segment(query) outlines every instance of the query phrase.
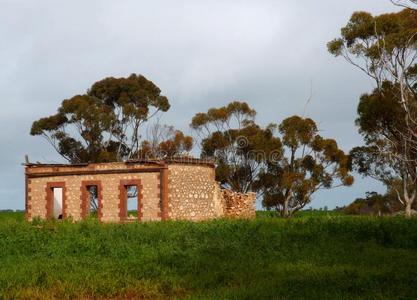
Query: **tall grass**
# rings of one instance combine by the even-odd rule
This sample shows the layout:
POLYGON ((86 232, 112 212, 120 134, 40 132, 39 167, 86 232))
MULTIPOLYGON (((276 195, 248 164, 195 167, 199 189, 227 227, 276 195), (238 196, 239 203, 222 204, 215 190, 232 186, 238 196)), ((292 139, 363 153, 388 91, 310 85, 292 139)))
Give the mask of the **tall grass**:
POLYGON ((46 299, 51 298, 115 298, 161 299, 168 298, 222 299, 417 299, 417 223, 416 219, 352 217, 332 215, 308 216, 284 220, 262 214, 256 220, 246 221, 219 220, 199 223, 185 222, 176 222, 113 224, 100 224, 93 220, 73 224, 69 222, 24 222, 20 214, 0 215, 0 298, 46 299))

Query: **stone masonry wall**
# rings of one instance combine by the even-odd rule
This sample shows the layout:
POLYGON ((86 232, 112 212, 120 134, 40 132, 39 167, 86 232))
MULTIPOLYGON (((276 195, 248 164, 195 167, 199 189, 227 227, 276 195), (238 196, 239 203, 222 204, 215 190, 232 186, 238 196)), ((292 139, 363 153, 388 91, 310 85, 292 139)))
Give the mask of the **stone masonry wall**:
POLYGON ((29 197, 28 202, 29 207, 27 212, 31 219, 35 217, 46 218, 46 184, 49 182, 65 182, 65 197, 66 215, 71 217, 75 220, 81 220, 81 181, 100 181, 102 189, 101 210, 102 215, 101 220, 104 222, 119 222, 119 184, 121 180, 132 180, 137 179, 141 180, 142 189, 141 191, 142 221, 160 220, 160 204, 159 173, 134 173, 132 174, 115 174, 83 175, 59 176, 52 177, 30 178, 28 182, 29 197))
POLYGON ((215 179, 214 168, 210 166, 202 165, 172 164, 168 164, 168 171, 169 217, 174 220, 181 219, 194 220, 194 221, 210 219, 218 217, 218 211, 217 214, 214 200, 216 184, 215 179))
POLYGON ((168 163, 168 182, 166 190, 162 184, 165 180, 161 168, 167 168, 163 162, 154 164, 124 163, 114 163, 64 166, 66 165, 43 165, 27 166, 26 171, 29 176, 27 183, 27 214, 29 221, 35 217, 46 218, 47 214, 46 203, 48 184, 65 184, 64 193, 64 205, 65 216, 77 220, 82 219, 85 205, 82 205, 82 182, 99 182, 101 187, 99 201, 101 222, 119 222, 120 183, 124 181, 140 182, 141 204, 141 221, 158 221, 164 216, 170 219, 176 220, 180 219, 197 221, 221 217, 244 218, 250 218, 255 216, 254 204, 256 195, 252 193, 246 194, 241 194, 221 189, 219 183, 215 181, 215 170, 213 165, 193 163, 168 163), (161 192, 165 195, 167 189, 167 214, 162 214, 161 205, 164 201, 161 192), (40 174, 48 177, 35 177, 40 174))
POLYGON ((214 207, 214 215, 217 217, 224 217, 226 214, 226 209, 225 200, 223 196, 221 186, 220 188, 220 183, 216 182, 214 184, 214 193, 213 197, 214 207))
POLYGON ((255 193, 246 193, 248 194, 237 193, 226 189, 222 189, 222 198, 224 199, 225 211, 225 216, 232 218, 254 218, 256 215, 255 205, 256 195, 255 193))

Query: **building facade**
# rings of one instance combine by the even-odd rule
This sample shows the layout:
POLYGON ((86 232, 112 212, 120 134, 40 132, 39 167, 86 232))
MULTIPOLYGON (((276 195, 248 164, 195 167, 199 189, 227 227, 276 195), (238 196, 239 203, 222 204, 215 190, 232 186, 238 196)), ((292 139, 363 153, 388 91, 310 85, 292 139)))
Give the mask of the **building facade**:
POLYGON ((219 183, 215 181, 215 171, 213 162, 196 159, 186 158, 161 161, 135 161, 111 163, 71 164, 33 164, 29 163, 25 165, 26 190, 26 217, 29 221, 37 217, 44 219, 52 218, 63 219, 81 220, 94 214, 102 222, 158 221, 163 220, 191 220, 195 221, 226 217, 249 218, 255 216, 254 202, 256 197, 255 193, 241 194, 221 189, 219 183))

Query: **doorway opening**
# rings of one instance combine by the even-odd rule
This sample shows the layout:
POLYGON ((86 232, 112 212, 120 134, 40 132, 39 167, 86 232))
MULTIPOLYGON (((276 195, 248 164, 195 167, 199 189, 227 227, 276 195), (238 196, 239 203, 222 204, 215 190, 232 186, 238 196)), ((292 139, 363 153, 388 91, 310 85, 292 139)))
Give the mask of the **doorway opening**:
POLYGON ((61 187, 54 187, 52 188, 53 206, 53 217, 56 219, 63 219, 63 188, 61 187))
POLYGON ((46 219, 66 219, 66 195, 65 197, 66 190, 64 182, 48 182, 46 186, 46 219))

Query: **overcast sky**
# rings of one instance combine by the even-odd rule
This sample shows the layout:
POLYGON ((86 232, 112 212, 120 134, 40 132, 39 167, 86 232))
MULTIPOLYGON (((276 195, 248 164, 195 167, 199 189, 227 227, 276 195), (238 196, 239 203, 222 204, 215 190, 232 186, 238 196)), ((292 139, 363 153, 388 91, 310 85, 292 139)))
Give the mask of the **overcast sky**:
MULTIPOLYGON (((319 125, 323 135, 336 138, 340 146, 347 151, 362 142, 354 123, 359 95, 372 89, 371 81, 351 66, 327 53, 326 43, 337 36, 354 11, 363 10, 377 14, 396 10, 388 0, 367 0, 241 1, 237 0, 143 1, 77 1, 40 1, 0 0, 0 195, 0 209, 24 209, 24 171, 21 165, 27 153, 32 161, 60 162, 60 158, 42 138, 29 136, 30 126, 34 120, 54 113, 62 100, 84 92, 93 82, 109 76, 122 77, 138 72, 158 85, 171 102, 171 110, 163 116, 163 122, 187 130, 192 116, 197 112, 235 100, 248 101, 258 112, 257 121, 262 124, 279 121, 293 114, 302 114, 304 105, 313 86, 313 97, 307 112, 319 125)), ((374 181, 357 178, 354 187, 322 192, 314 197, 312 207, 345 205, 369 190, 383 191, 382 187, 374 181)))

